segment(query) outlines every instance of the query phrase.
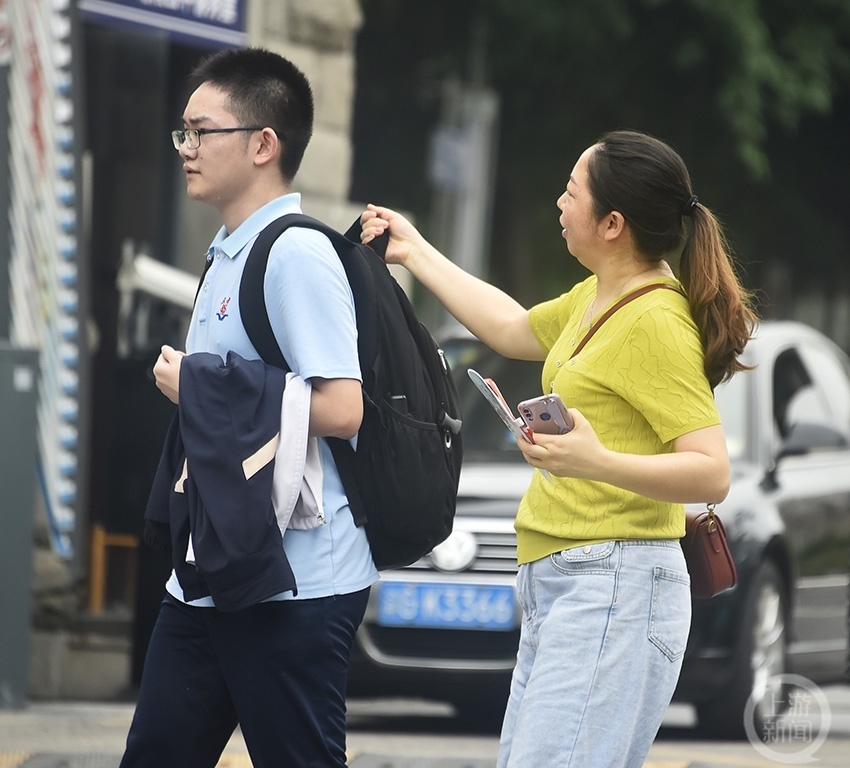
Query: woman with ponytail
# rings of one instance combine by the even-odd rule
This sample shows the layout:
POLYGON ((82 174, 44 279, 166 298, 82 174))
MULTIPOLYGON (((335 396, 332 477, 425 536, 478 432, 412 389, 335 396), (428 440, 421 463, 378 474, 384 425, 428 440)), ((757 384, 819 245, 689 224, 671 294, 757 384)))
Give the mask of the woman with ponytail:
POLYGON ((723 431, 713 397, 714 387, 745 367, 738 359, 757 321, 748 297, 737 279, 719 221, 696 196, 682 158, 664 142, 636 131, 607 133, 580 156, 558 201, 560 230, 570 253, 593 274, 562 295, 527 310, 499 289, 461 270, 429 244, 405 218, 388 208, 370 205, 361 217, 364 243, 389 229, 387 261, 404 265, 478 338, 506 357, 542 361, 542 392, 558 392, 570 408, 576 427, 566 435, 534 434, 534 443, 517 443, 535 472, 517 513, 518 591, 523 610, 520 646, 502 731, 499 768, 555 767, 602 768, 642 767, 676 687, 690 626, 689 577, 678 540, 685 532, 684 503, 722 502, 728 491, 730 470, 723 431), (599 324, 605 313, 630 294, 636 294, 599 324))

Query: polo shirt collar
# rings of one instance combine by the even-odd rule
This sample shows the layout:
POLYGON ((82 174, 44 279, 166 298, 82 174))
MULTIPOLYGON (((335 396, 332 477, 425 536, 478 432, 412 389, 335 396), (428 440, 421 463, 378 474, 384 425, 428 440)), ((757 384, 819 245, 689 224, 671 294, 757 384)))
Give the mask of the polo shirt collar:
POLYGON ((301 213, 301 193, 289 193, 273 200, 263 206, 248 217, 237 229, 230 233, 223 227, 219 230, 211 244, 210 249, 216 248, 230 258, 234 258, 253 241, 260 232, 272 222, 286 214, 295 213, 301 213))

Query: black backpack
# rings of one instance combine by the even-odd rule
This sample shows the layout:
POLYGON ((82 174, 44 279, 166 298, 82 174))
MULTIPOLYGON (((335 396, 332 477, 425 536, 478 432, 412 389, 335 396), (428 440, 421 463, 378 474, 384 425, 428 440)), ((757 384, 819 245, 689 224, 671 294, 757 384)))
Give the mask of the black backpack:
POLYGON ((271 223, 258 236, 247 258, 238 295, 242 320, 250 340, 264 361, 290 371, 270 327, 263 291, 264 276, 271 246, 288 227, 295 226, 318 230, 330 239, 343 265, 353 293, 358 331, 358 352, 363 381, 364 414, 355 452, 347 440, 328 438, 357 525, 364 525, 376 566, 380 570, 407 566, 431 551, 452 532, 462 455, 459 399, 447 360, 426 328, 417 319, 408 298, 388 270, 384 260, 370 247, 359 243, 359 221, 345 235, 304 214, 288 214, 271 223))

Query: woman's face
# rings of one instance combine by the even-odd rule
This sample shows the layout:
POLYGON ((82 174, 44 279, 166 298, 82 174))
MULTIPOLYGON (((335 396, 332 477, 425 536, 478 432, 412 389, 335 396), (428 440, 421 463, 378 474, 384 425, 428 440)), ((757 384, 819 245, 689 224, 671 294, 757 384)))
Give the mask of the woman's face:
POLYGON ((588 181, 588 157, 597 149, 593 145, 583 153, 575 164, 564 192, 557 201, 557 206, 561 212, 559 219, 562 230, 562 236, 566 241, 568 250, 586 267, 585 257, 592 254, 601 243, 600 223, 595 216, 588 181))

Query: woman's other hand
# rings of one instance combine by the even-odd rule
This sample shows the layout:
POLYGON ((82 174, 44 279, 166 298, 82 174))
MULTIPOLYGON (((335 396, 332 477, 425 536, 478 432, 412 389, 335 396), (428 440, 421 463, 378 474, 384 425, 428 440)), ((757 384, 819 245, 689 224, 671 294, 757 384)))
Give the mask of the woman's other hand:
POLYGON ((533 467, 548 470, 553 476, 592 479, 599 479, 596 473, 608 451, 602 444, 589 422, 577 409, 569 408, 569 412, 574 422, 574 427, 570 432, 563 435, 553 435, 534 432, 534 444, 519 439, 518 444, 527 462, 533 467))

